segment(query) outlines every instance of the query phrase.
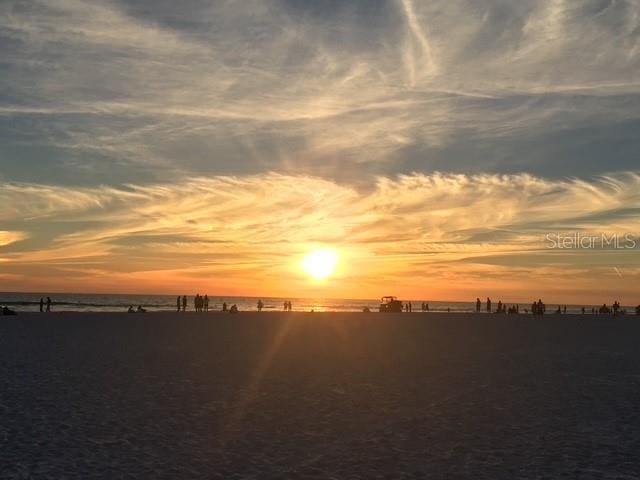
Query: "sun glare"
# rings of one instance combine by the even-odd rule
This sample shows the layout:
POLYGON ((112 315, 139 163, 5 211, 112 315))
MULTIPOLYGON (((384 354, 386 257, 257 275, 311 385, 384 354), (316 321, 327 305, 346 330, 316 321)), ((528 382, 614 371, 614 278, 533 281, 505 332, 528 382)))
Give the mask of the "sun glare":
POLYGON ((314 250, 305 255, 301 262, 301 266, 304 271, 315 280, 325 280, 333 273, 338 262, 338 255, 336 251, 332 249, 325 248, 314 250))

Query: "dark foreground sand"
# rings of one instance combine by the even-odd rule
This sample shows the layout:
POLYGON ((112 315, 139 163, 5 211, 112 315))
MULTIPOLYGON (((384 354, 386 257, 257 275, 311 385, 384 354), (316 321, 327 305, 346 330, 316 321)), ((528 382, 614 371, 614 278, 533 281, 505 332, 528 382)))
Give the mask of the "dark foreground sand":
POLYGON ((640 474, 640 319, 549 315, 539 322, 524 316, 409 314, 324 314, 242 313, 236 317, 218 314, 59 314, 0 317, 0 478, 341 478, 490 478, 638 478, 640 474))

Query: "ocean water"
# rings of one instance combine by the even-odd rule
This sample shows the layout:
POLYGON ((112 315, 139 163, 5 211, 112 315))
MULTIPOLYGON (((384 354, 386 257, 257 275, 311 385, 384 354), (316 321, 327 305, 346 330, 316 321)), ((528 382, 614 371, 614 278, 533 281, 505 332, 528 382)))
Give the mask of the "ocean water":
MULTIPOLYGON (((19 312, 38 311, 40 298, 52 297, 52 311, 103 312, 124 312, 131 306, 136 307, 140 304, 149 311, 175 311, 177 295, 140 295, 118 294, 78 294, 22 293, 0 292, 0 305, 6 305, 19 312)), ((264 311, 282 311, 284 300, 292 301, 292 310, 324 312, 330 311, 353 312, 361 312, 366 306, 373 311, 377 311, 380 299, 321 299, 299 298, 215 296, 209 294, 209 310, 221 310, 224 301, 229 306, 236 304, 240 311, 255 311, 258 300, 262 300, 264 304, 264 311)), ((475 312, 475 302, 454 302, 427 300, 411 300, 414 313, 421 311, 421 302, 429 303, 429 312, 475 312)), ((567 313, 580 313, 582 305, 567 305, 567 313)), ((193 295, 188 297, 187 311, 193 311, 193 295)), ((547 311, 552 313, 558 305, 548 304, 547 311)), ((521 314, 531 305, 519 304, 521 314)), ((630 314, 635 311, 630 307, 624 307, 630 314)), ((589 313, 593 306, 585 306, 589 313)), ((495 309, 498 301, 494 301, 493 308, 495 309)), ((486 309, 483 302, 482 313, 486 309)), ((507 302, 508 306, 516 304, 507 302)))

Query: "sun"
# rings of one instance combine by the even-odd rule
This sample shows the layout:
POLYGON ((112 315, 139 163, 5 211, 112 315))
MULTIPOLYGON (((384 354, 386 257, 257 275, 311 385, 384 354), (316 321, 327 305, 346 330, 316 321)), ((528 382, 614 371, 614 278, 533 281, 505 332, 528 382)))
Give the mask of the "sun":
POLYGON ((302 260, 301 265, 303 271, 316 280, 326 280, 334 271, 338 262, 338 255, 335 250, 328 248, 323 248, 314 250, 306 254, 302 260))

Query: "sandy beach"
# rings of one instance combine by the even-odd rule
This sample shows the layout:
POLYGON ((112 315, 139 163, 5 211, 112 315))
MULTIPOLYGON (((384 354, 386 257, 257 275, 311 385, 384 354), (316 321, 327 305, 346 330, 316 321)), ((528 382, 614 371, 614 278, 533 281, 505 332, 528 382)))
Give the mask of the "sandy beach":
POLYGON ((72 313, 24 314, 0 319, 0 478, 326 478, 349 479, 400 478, 638 478, 640 442, 640 317, 549 316, 540 321, 524 315, 421 314, 241 313, 236 316, 214 313, 90 314, 72 313))

